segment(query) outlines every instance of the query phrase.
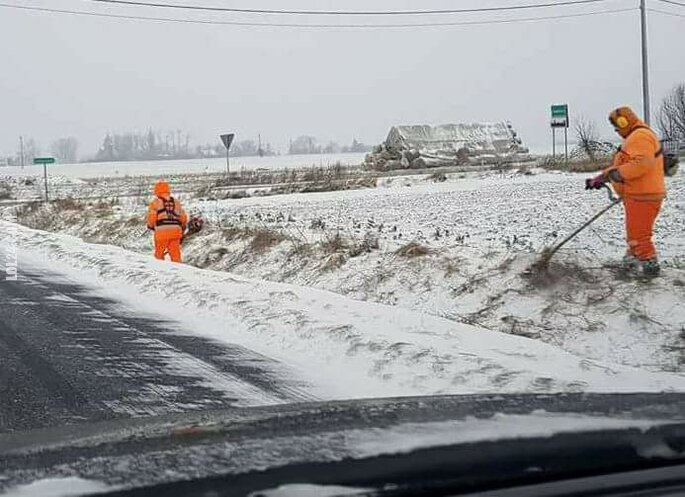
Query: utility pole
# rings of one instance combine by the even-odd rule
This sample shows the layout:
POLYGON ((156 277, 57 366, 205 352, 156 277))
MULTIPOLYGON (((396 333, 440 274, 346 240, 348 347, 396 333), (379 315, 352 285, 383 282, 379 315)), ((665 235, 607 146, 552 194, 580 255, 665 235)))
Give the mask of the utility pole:
POLYGON ((643 104, 643 113, 645 122, 649 125, 650 123, 650 104, 648 56, 647 39, 647 19, 646 0, 640 0, 641 30, 642 65, 642 82, 643 104))
POLYGON ((20 141, 20 163, 22 170, 24 167, 24 163, 25 159, 24 148, 23 136, 21 136, 19 137, 20 141))

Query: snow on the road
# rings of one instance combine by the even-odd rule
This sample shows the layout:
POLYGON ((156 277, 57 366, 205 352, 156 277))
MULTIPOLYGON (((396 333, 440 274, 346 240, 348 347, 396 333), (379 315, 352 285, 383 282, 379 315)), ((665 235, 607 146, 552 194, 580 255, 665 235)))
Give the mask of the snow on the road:
MULTIPOLYGON (((179 332, 193 333, 244 346, 292 366, 312 384, 312 394, 323 399, 447 393, 592 391, 599 392, 685 390, 685 375, 652 372, 583 358, 542 342, 478 328, 408 309, 358 301, 325 291, 293 285, 255 280, 235 275, 162 262, 115 247, 89 244, 67 235, 47 233, 20 227, 13 238, 0 243, 16 243, 19 250, 19 273, 23 264, 55 271, 121 302, 129 309, 157 313, 162 301, 167 315, 179 323, 179 332)), ((2 221, 3 233, 9 224, 2 221)))

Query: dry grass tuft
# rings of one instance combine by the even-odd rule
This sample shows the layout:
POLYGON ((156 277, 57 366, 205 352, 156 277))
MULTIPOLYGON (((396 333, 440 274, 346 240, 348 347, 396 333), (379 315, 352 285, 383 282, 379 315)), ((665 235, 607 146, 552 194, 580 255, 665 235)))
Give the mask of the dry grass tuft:
POLYGON ((85 210, 85 204, 81 202, 70 197, 66 197, 68 198, 58 199, 52 202, 52 206, 56 209, 62 211, 70 211, 85 210))
POLYGON ((285 236, 275 231, 264 229, 254 231, 252 239, 249 245, 250 250, 257 253, 262 253, 285 240, 285 236))
POLYGON ((430 250, 427 246, 420 244, 417 242, 411 242, 399 248, 395 253, 397 255, 403 257, 411 258, 425 256, 429 254, 430 250))
POLYGON ((233 241, 237 239, 245 239, 250 237, 251 233, 246 227, 240 227, 233 226, 221 229, 221 234, 222 238, 228 241, 233 241))
POLYGON ((325 239, 321 244, 324 251, 325 252, 330 254, 343 252, 344 250, 348 248, 348 244, 340 234, 336 232, 336 234, 325 239))
POLYGON ((556 170, 570 172, 584 173, 597 172, 609 166, 609 159, 600 159, 592 160, 588 158, 578 159, 573 159, 566 162, 564 158, 558 157, 560 158, 544 157, 539 164, 540 167, 549 170, 556 170))

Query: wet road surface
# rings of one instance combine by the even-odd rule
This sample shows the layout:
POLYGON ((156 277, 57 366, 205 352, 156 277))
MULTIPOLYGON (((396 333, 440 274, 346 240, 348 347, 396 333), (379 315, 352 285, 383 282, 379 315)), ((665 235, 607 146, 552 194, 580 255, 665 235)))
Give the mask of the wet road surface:
POLYGON ((229 407, 285 403, 313 399, 305 392, 306 386, 291 379, 286 367, 268 358, 239 346, 221 343, 179 332, 172 323, 135 315, 113 302, 98 296, 89 289, 64 280, 57 275, 23 268, 18 281, 0 281, 0 433, 78 423, 229 407))

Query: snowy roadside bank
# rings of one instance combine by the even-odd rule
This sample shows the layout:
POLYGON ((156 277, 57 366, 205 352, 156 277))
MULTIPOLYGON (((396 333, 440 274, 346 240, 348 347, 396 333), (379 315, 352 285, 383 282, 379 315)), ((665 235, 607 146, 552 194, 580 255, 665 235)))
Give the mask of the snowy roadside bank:
MULTIPOLYGON (((235 275, 160 262, 116 247, 88 244, 76 238, 18 227, 12 240, 2 239, 0 244, 17 243, 20 275, 22 263, 46 268, 120 301, 129 309, 154 313, 163 300, 170 317, 179 323, 179 332, 200 334, 214 339, 242 345, 292 366, 311 382, 314 395, 322 399, 450 393, 591 391, 599 392, 685 390, 685 374, 657 373, 585 359, 538 341, 486 330, 398 307, 356 301, 329 292, 292 285, 253 280, 235 275)), ((2 232, 6 233, 10 225, 2 221, 2 232)))
MULTIPOLYGON (((685 312, 681 304, 685 299, 685 240, 681 233, 685 220, 685 180, 679 176, 669 182, 670 195, 657 225, 657 240, 665 269, 663 277, 647 285, 623 277, 605 264, 620 258, 624 247, 621 211, 616 208, 563 249, 548 281, 531 281, 520 275, 535 259, 535 252, 565 235, 606 203, 605 194, 591 194, 582 189, 582 176, 566 174, 514 175, 502 174, 464 180, 454 176, 437 183, 427 179, 395 178, 376 189, 208 202, 186 198, 186 209, 205 213, 206 229, 184 246, 185 260, 189 265, 240 274, 247 277, 324 289, 359 300, 388 304, 501 332, 534 338, 589 359, 634 366, 656 371, 682 371, 685 367, 685 312)), ((30 226, 74 235, 89 241, 116 245, 148 255, 151 251, 151 238, 141 224, 146 208, 141 202, 115 203, 60 203, 25 211, 18 221, 30 226)))

